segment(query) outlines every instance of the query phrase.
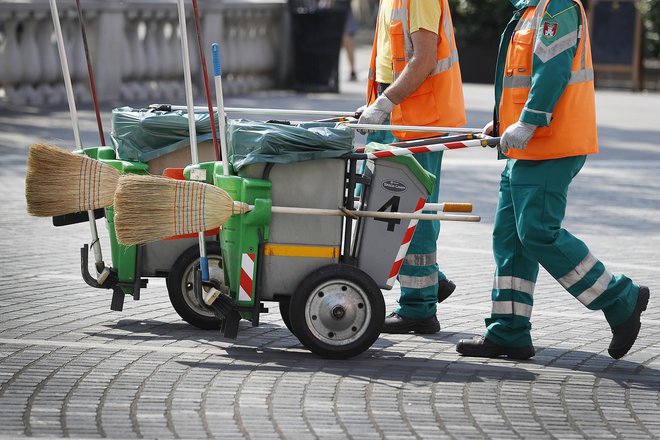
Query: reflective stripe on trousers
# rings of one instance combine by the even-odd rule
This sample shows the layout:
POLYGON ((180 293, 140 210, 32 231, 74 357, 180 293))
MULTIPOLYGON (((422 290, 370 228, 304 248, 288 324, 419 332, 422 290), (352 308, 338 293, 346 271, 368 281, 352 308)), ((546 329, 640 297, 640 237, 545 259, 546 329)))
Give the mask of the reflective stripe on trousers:
POLYGON ((437 261, 437 254, 434 252, 429 254, 407 254, 404 259, 403 265, 419 268, 424 267, 434 267, 434 272, 432 274, 424 275, 399 275, 398 279, 402 288, 421 289, 433 286, 437 286, 438 280, 438 272, 435 268, 437 261))

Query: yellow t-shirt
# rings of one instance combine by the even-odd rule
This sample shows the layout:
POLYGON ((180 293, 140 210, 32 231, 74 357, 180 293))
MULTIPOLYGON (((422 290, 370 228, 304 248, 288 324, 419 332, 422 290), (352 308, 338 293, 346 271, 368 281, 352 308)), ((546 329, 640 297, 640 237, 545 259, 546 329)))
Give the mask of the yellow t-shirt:
MULTIPOLYGON (((388 84, 392 82, 392 55, 389 31, 394 0, 381 0, 379 8, 378 18, 377 41, 376 72, 376 81, 382 83, 388 84)), ((439 1, 435 0, 409 0, 410 6, 410 14, 409 18, 411 34, 420 29, 425 29, 437 34, 441 17, 441 5, 439 1)))

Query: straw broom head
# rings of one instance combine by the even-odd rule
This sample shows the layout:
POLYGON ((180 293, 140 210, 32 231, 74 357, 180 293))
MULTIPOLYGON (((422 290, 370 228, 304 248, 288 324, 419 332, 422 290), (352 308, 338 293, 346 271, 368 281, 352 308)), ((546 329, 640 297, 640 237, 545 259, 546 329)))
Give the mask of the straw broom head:
POLYGON ((75 154, 53 146, 44 144, 35 144, 29 148, 25 190, 28 213, 37 216, 54 216, 83 211, 87 211, 106 207, 112 205, 115 191, 120 174, 115 168, 83 155, 75 154))
POLYGON ((223 225, 235 212, 234 203, 228 193, 222 189, 206 183, 145 176, 129 175, 121 177, 115 196, 115 229, 119 243, 126 245, 139 244, 163 239, 171 236, 202 232, 223 225))

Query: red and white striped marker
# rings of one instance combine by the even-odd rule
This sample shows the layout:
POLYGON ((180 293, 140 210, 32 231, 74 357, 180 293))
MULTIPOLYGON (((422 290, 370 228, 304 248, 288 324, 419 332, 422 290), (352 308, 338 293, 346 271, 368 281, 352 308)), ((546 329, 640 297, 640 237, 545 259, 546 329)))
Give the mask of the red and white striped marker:
MULTIPOLYGON (((464 141, 473 140, 476 138, 484 139, 484 135, 472 134, 459 134, 461 135, 443 136, 439 136, 406 141, 399 141, 386 144, 392 147, 403 148, 409 148, 418 146, 435 145, 433 144, 464 141)), ((364 153, 366 149, 366 146, 360 146, 354 149, 356 153, 364 153)))
POLYGON ((500 138, 490 138, 486 139, 480 139, 476 140, 451 142, 447 143, 412 147, 406 148, 398 148, 387 150, 363 153, 358 155, 364 157, 355 157, 358 159, 375 159, 424 153, 441 151, 475 147, 479 147, 494 146, 499 144, 500 138))
MULTIPOLYGON (((411 219, 400 248, 395 259, 394 265, 391 270, 386 284, 391 288, 395 282, 406 255, 416 228, 418 221, 417 219, 411 219)), ((414 212, 418 214, 422 212, 426 201, 424 198, 420 198, 414 212)))
POLYGON ((239 292, 239 301, 252 301, 252 297, 255 263, 254 265, 255 254, 250 254, 244 253, 242 256, 240 283, 239 292))

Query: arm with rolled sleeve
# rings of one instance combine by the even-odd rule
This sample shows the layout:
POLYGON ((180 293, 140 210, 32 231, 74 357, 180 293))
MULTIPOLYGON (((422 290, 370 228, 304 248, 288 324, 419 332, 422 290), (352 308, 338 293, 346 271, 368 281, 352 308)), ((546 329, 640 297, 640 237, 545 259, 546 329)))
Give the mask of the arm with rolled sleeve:
POLYGON ((549 5, 543 18, 540 22, 534 47, 531 86, 530 93, 519 120, 524 123, 540 127, 549 126, 552 119, 552 113, 556 105, 570 81, 573 61, 577 50, 580 33, 580 9, 575 3, 569 0, 553 0, 549 5))
MULTIPOLYGON (((358 124, 382 124, 387 120, 395 105, 399 104, 417 90, 428 77, 436 66, 437 59, 438 31, 442 13, 441 3, 427 0, 410 0, 410 14, 409 21, 410 37, 413 50, 412 55, 400 76, 389 85, 386 91, 371 104, 364 109, 359 118, 358 124)), ((379 6, 383 8, 383 2, 379 6)), ((391 54, 391 48, 387 53, 391 54)))

